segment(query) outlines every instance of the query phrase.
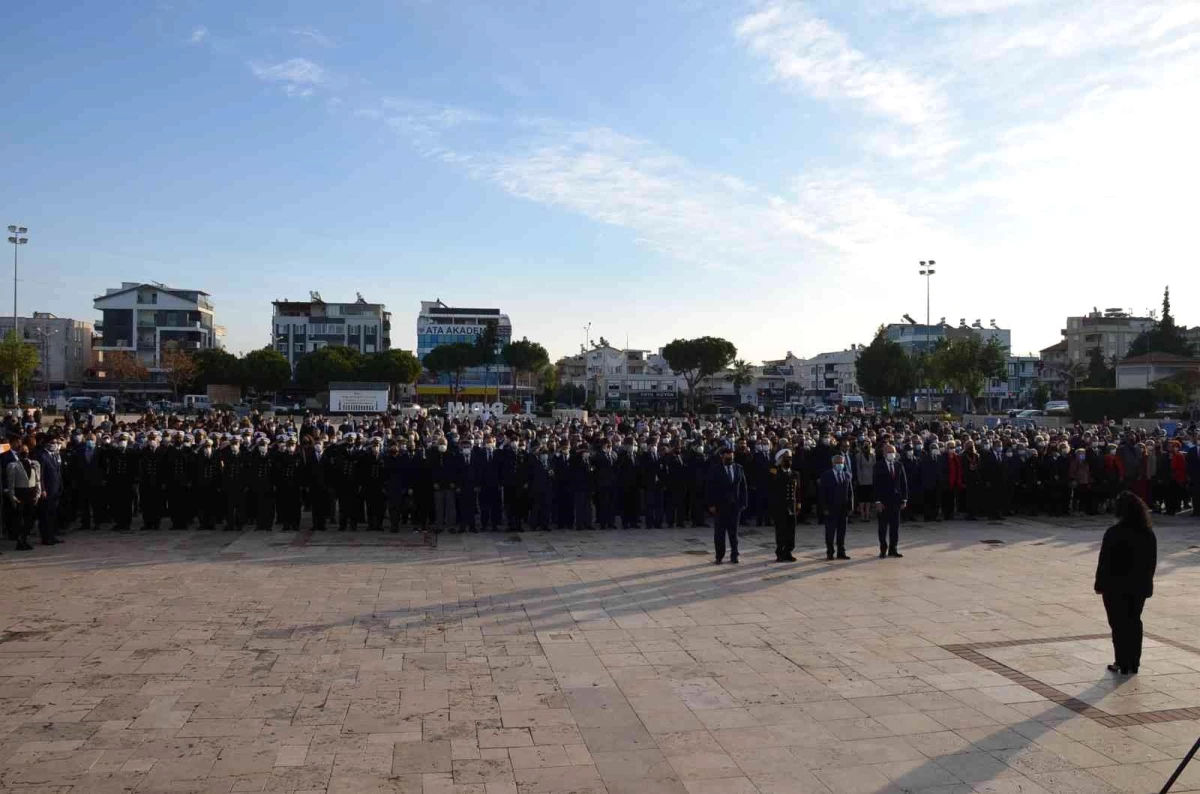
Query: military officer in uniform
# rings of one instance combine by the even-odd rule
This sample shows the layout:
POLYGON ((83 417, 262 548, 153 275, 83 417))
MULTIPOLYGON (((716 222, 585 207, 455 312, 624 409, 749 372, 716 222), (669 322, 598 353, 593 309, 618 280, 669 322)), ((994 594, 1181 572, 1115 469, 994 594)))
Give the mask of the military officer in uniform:
POLYGON ((791 451, 785 448, 780 450, 775 457, 775 467, 770 470, 769 491, 769 503, 774 522, 776 541, 776 557, 778 562, 795 562, 796 558, 792 555, 795 545, 796 520, 801 499, 801 486, 799 473, 793 469, 791 451))
POLYGON ((222 484, 223 472, 221 459, 215 452, 212 438, 206 438, 200 446, 200 452, 196 468, 199 497, 200 528, 206 530, 213 530, 218 518, 223 510, 222 484))

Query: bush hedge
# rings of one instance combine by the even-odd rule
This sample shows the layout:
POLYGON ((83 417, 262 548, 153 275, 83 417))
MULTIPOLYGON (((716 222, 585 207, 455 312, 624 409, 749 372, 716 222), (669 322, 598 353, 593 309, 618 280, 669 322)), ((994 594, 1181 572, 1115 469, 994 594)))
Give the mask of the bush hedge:
POLYGON ((1140 414, 1152 415, 1158 405, 1151 389, 1082 388, 1069 391, 1068 398, 1072 417, 1083 422, 1098 422, 1106 418, 1119 421, 1128 418, 1136 418, 1140 414))

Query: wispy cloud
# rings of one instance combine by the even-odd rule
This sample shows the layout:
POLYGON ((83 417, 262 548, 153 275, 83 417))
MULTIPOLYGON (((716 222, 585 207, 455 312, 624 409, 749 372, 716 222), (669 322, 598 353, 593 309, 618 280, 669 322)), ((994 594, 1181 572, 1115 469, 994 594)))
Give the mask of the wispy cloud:
POLYGON ((194 44, 198 44, 204 42, 208 37, 208 31, 206 27, 202 26, 197 26, 192 32, 189 38, 189 43, 194 44))
POLYGON ((319 46, 328 48, 334 46, 334 40, 314 27, 307 26, 291 29, 289 33, 300 39, 319 46))
POLYGON ((873 114, 913 127, 943 121, 947 114, 947 103, 937 83, 919 76, 904 68, 872 58, 852 46, 843 34, 812 13, 805 3, 776 0, 761 10, 742 18, 736 28, 737 36, 752 52, 768 61, 776 79, 798 87, 820 99, 845 98, 859 102, 873 114))
POLYGON ((280 84, 287 95, 305 97, 312 95, 315 88, 327 82, 328 74, 323 68, 309 60, 298 57, 275 63, 251 62, 250 67, 253 74, 259 79, 267 82, 280 84))

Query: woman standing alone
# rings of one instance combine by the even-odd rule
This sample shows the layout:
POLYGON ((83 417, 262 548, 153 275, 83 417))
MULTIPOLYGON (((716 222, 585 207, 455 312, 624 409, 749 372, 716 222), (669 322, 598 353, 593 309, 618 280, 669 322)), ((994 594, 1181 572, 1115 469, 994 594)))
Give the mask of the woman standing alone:
POLYGON ((1156 537, 1151 526, 1149 511, 1145 503, 1135 494, 1125 490, 1117 498, 1113 508, 1119 522, 1107 530, 1102 541, 1094 588, 1096 593, 1101 593, 1111 631, 1116 661, 1106 669, 1124 676, 1138 673, 1142 649, 1143 631, 1141 616, 1145 602, 1153 593, 1153 578, 1156 566, 1156 537))

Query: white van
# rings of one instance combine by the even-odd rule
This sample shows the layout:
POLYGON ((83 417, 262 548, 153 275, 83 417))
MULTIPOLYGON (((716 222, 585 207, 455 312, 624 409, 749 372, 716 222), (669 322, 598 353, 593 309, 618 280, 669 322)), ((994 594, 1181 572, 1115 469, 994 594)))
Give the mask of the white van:
POLYGON ((190 411, 201 411, 209 409, 211 406, 209 395, 185 395, 183 399, 184 409, 190 411))
POLYGON ((865 410, 865 402, 863 397, 858 395, 848 395, 843 398, 842 404, 846 410, 856 409, 861 410, 865 410))

